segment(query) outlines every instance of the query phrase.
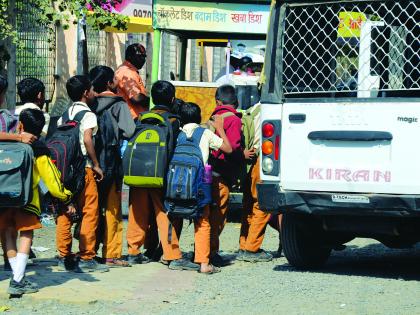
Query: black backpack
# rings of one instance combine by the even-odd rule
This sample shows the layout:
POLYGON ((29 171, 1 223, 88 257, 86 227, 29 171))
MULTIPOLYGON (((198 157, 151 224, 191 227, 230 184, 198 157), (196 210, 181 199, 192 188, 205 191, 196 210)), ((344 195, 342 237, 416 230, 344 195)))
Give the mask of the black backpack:
POLYGON ((0 208, 7 207, 20 207, 24 206, 30 202, 33 196, 32 177, 33 172, 34 154, 31 146, 22 143, 6 142, 0 142, 0 208))
POLYGON ((101 168, 104 174, 104 178, 99 184, 99 188, 104 191, 110 188, 114 181, 121 182, 123 174, 122 169, 122 161, 119 146, 119 133, 117 124, 110 111, 110 107, 96 114, 98 122, 98 131, 95 137, 95 151, 101 168))
POLYGON ((85 179, 84 181, 85 174, 86 158, 82 153, 79 140, 80 128, 80 124, 85 114, 90 111, 85 110, 76 114, 74 118, 70 120, 68 111, 65 112, 62 117, 62 123, 50 137, 47 142, 47 146, 51 153, 51 158, 61 173, 61 179, 65 187, 68 189, 76 196, 83 190, 85 179))

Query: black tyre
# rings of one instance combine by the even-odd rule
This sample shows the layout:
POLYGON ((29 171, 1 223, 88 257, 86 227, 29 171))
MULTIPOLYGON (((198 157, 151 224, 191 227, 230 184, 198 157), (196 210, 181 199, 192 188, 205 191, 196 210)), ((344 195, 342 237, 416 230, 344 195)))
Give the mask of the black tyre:
POLYGON ((290 264, 295 267, 305 269, 312 269, 322 267, 329 257, 331 252, 331 248, 326 247, 323 240, 325 239, 324 234, 320 227, 316 224, 307 216, 303 216, 292 214, 284 214, 281 229, 284 254, 290 264))

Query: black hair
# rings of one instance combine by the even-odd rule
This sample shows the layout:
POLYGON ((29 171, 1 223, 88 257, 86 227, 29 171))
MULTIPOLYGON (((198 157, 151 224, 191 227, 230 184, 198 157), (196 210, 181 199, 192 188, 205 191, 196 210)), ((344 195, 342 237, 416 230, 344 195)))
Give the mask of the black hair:
POLYGON ((190 123, 195 123, 200 124, 201 122, 201 110, 199 106, 197 104, 189 102, 187 102, 183 104, 183 105, 180 109, 178 115, 180 116, 181 124, 184 125, 190 123))
POLYGON ((217 88, 215 97, 218 101, 222 102, 223 105, 233 105, 236 109, 238 106, 238 100, 235 89, 232 85, 225 84, 227 85, 223 85, 218 88, 217 88))
POLYGON ((73 102, 81 101, 82 98, 85 91, 89 91, 91 89, 92 85, 89 79, 86 75, 77 75, 72 77, 68 80, 66 84, 66 88, 68 95, 73 102))
POLYGON ((166 106, 172 110, 173 101, 175 96, 175 87, 170 82, 163 80, 159 80, 154 83, 152 87, 151 92, 152 100, 155 105, 162 105, 166 106))
POLYGON ((0 94, 2 94, 6 91, 8 87, 8 83, 7 78, 1 75, 0 76, 0 94))
POLYGON ((172 108, 172 112, 175 114, 179 114, 179 112, 182 107, 185 103, 182 99, 176 98, 175 98, 173 102, 172 108))
POLYGON ((108 87, 108 83, 113 82, 114 75, 114 71, 109 67, 99 65, 101 66, 97 66, 90 70, 89 74, 89 78, 93 87, 95 91, 95 92, 100 93, 107 91, 108 87))
POLYGON ((22 123, 24 131, 32 134, 37 137, 39 137, 45 124, 45 118, 43 112, 39 110, 35 109, 26 109, 21 112, 19 116, 19 121, 22 123))
POLYGON ((37 101, 38 95, 40 93, 45 93, 45 86, 43 82, 38 79, 31 77, 30 78, 26 78, 20 81, 17 85, 17 92, 22 102, 25 103, 31 102, 34 103, 37 101))
POLYGON ((146 50, 144 46, 138 43, 135 43, 130 45, 126 48, 125 55, 125 59, 129 61, 138 55, 142 55, 146 56, 146 50))

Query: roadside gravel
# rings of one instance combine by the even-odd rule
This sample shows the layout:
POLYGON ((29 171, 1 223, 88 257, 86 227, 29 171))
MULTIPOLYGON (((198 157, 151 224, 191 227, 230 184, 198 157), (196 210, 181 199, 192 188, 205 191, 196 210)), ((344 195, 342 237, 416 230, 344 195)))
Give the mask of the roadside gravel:
MULTIPOLYGON (((420 246, 410 250, 390 250, 372 240, 358 239, 348 244, 346 251, 334 252, 325 269, 309 272, 294 270, 283 256, 268 263, 255 263, 237 262, 223 269, 221 273, 213 275, 203 275, 193 272, 183 272, 171 271, 159 263, 155 263, 123 269, 112 269, 109 273, 82 275, 58 272, 53 263, 42 259, 37 266, 29 267, 28 277, 39 282, 42 288, 39 293, 10 300, 6 294, 9 273, 0 271, 0 306, 8 306, 11 314, 242 314, 420 314, 420 246)), ((48 227, 37 232, 34 246, 43 246, 51 249, 38 254, 38 258, 50 258, 54 256, 55 227, 48 227)), ((239 224, 229 222, 222 235, 222 249, 226 255, 235 256, 239 233, 239 224)), ((277 249, 279 235, 269 227, 263 248, 273 251, 277 249)), ((191 251, 193 243, 193 226, 188 226, 183 233, 181 245, 184 251, 191 251)))

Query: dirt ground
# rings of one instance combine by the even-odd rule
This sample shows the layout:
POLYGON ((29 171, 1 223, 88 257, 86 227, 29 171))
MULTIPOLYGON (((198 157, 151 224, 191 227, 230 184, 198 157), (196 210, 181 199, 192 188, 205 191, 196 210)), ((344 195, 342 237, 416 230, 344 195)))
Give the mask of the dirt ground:
MULTIPOLYGON (((39 260, 37 265, 28 267, 28 277, 42 287, 38 293, 10 300, 6 292, 10 276, 8 272, 0 271, 0 311, 7 306, 9 314, 242 314, 420 314, 420 246, 410 250, 390 250, 372 240, 358 239, 348 244, 347 250, 335 252, 323 270, 314 272, 296 271, 283 256, 268 263, 253 263, 237 262, 214 275, 204 275, 193 272, 168 270, 166 266, 159 263, 153 263, 121 269, 113 269, 107 273, 76 274, 57 271, 53 257, 56 253, 54 243, 55 229, 52 225, 36 232, 34 247, 42 246, 50 249, 38 253, 39 260)), ((228 255, 235 256, 239 234, 239 223, 229 223, 222 236, 222 250, 228 255)), ((181 246, 184 252, 192 251, 194 229, 190 226, 183 231, 181 246)), ((276 251, 278 243, 278 234, 269 227, 264 244, 265 250, 276 251)))

